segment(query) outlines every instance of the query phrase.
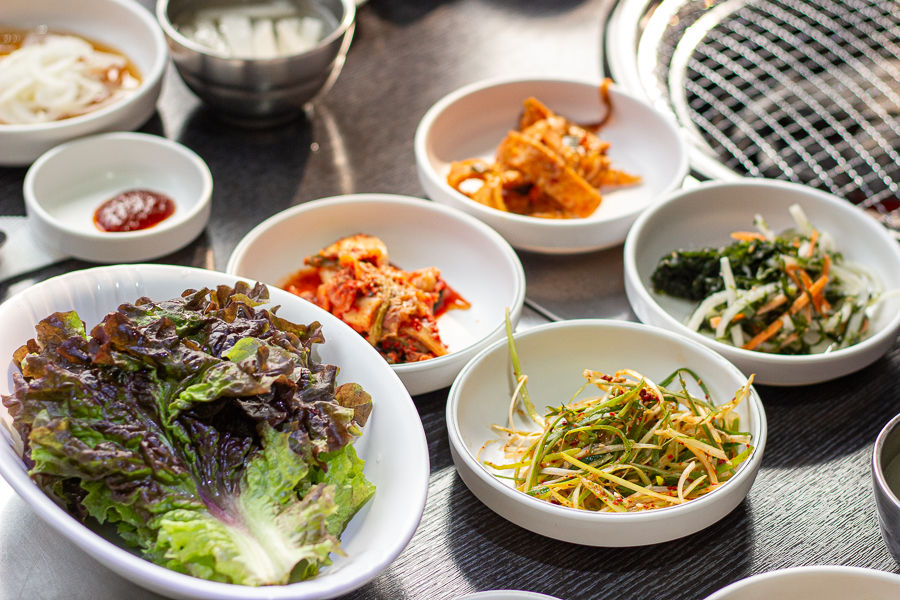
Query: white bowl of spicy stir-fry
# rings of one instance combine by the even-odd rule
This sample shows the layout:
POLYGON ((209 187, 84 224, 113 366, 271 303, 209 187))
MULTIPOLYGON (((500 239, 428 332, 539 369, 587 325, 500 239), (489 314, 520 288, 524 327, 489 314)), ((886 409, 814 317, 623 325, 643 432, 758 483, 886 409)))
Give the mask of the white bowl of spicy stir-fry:
POLYGON ((589 81, 552 78, 500 78, 474 83, 445 96, 424 115, 415 135, 415 154, 420 183, 431 199, 469 213, 491 226, 516 248, 550 254, 586 252, 621 244, 638 213, 681 185, 688 170, 687 154, 678 132, 657 110, 617 88, 589 81))
POLYGON ((586 545, 616 547, 659 543, 688 535, 719 521, 745 498, 759 470, 766 441, 766 417, 751 380, 717 353, 680 335, 635 323, 600 320, 577 320, 550 324, 515 334, 483 351, 465 367, 452 387, 447 404, 447 419, 452 458, 465 484, 495 513, 525 528, 548 537, 586 545))
POLYGON ((756 382, 775 385, 803 385, 832 379, 860 370, 880 358, 893 344, 900 327, 900 246, 887 229, 857 206, 816 189, 780 181, 748 180, 737 183, 708 183, 674 195, 638 218, 627 239, 625 247, 626 292, 634 312, 643 322, 679 332, 720 352, 746 374, 756 373, 756 382))

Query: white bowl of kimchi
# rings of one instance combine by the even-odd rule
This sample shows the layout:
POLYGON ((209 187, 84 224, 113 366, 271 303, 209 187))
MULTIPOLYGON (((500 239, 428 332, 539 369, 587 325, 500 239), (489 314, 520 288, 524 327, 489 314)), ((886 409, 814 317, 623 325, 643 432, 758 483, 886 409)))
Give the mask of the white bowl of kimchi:
MULTIPOLYGON (((688 171, 688 158, 678 131, 660 112, 613 86, 608 87, 609 105, 601 98, 599 82, 548 78, 527 79, 495 79, 471 84, 444 97, 423 116, 415 137, 415 152, 419 180, 429 198, 472 214, 499 232, 514 248, 550 254, 566 254, 598 250, 622 243, 630 226, 639 213, 681 185, 688 171), (455 188, 447 181, 455 162, 479 159, 493 164, 502 141, 522 128, 523 102, 532 96, 560 117, 587 130, 604 121, 595 135, 610 145, 603 156, 587 156, 601 161, 609 159, 609 169, 640 177, 639 183, 625 186, 602 185, 592 191, 585 186, 585 180, 599 181, 579 166, 575 177, 559 160, 549 157, 538 174, 523 166, 519 173, 529 172, 504 181, 502 194, 507 208, 514 211, 514 188, 523 182, 529 190, 554 197, 581 216, 574 218, 544 218, 502 210, 477 201, 459 190, 474 191, 465 180, 455 188), (592 211, 591 197, 600 204, 592 211)), ((549 135, 563 135, 557 146, 572 146, 584 156, 589 135, 579 138, 561 130, 549 135)), ((540 154, 546 150, 544 143, 531 146, 531 152, 540 154)), ((524 153, 522 140, 509 151, 524 153)), ((541 140, 554 147, 546 134, 541 140)), ((504 174, 516 171, 501 167, 504 174)))
MULTIPOLYGON (((305 297, 338 315, 385 355, 411 395, 422 394, 449 386, 468 360, 484 348, 504 336, 504 315, 508 308, 513 325, 518 322, 525 299, 525 280, 522 265, 512 248, 497 232, 465 213, 427 200, 380 194, 358 194, 317 200, 280 212, 254 228, 239 243, 229 260, 226 272, 288 289, 299 272, 308 272, 303 260, 350 236, 366 234, 360 244, 377 246, 381 262, 393 271, 396 279, 385 285, 359 273, 359 263, 346 251, 338 261, 343 268, 340 278, 352 271, 355 276, 339 285, 336 277, 320 287, 321 278, 316 280, 319 296, 311 292, 305 297), (441 298, 460 296, 470 306, 437 313, 436 322, 420 315, 430 310, 436 296, 419 293, 423 288, 434 289, 420 281, 437 276, 456 294, 447 294, 439 282, 441 298), (393 298, 405 294, 416 299, 393 303, 383 290, 396 285, 398 278, 418 287, 410 291, 391 291, 393 298), (355 294, 347 306, 339 307, 340 296, 355 288, 367 290, 355 294), (423 353, 422 345, 433 346, 435 341, 444 346, 444 352, 423 353)), ((442 298, 432 306, 437 310, 442 298)))
POLYGON ((63 142, 79 137, 102 132, 134 130, 144 124, 154 113, 168 59, 168 52, 162 31, 152 14, 134 0, 82 0, 75 2, 60 0, 8 0, 3 3, 0 28, 5 38, 29 44, 21 35, 75 36, 81 40, 62 45, 58 50, 46 50, 30 57, 26 62, 40 64, 40 68, 24 65, 10 73, 4 71, 3 63, 11 45, 0 51, 0 105, 0 115, 7 114, 10 122, 0 118, 0 166, 22 166, 30 164, 46 151, 63 142), (80 92, 89 88, 83 77, 99 68, 105 70, 108 59, 114 61, 111 67, 116 73, 129 71, 134 77, 130 84, 94 104, 74 100, 88 98, 80 92), (67 60, 68 55, 77 64, 90 64, 76 73, 69 72, 60 82, 56 72, 67 60), (41 89, 38 83, 51 80, 52 89, 41 89), (72 87, 61 92, 59 86, 64 84, 72 87), (125 68, 116 61, 125 58, 125 68))

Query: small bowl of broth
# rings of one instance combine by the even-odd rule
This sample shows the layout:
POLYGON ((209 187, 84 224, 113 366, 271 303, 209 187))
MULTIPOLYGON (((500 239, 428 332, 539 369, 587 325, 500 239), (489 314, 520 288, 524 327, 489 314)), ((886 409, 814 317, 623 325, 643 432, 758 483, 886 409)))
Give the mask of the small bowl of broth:
POLYGON ((273 125, 295 118, 302 113, 304 105, 332 84, 339 74, 353 33, 356 4, 351 0, 158 0, 157 17, 166 35, 175 66, 187 86, 213 110, 230 121, 253 126, 273 125))
POLYGON ((81 139, 58 146, 36 160, 25 176, 24 191, 26 209, 31 227, 44 243, 74 257, 98 263, 114 263, 146 261, 170 254, 190 243, 202 232, 209 218, 213 179, 205 162, 191 150, 176 142, 157 136, 139 133, 112 133, 81 139))
POLYGON ((895 561, 900 565, 900 415, 896 415, 881 431, 874 445, 872 464, 872 472, 878 520, 883 540, 895 561))
POLYGON ((0 15, 0 125, 0 166, 20 166, 29 164, 52 147, 75 138, 102 132, 136 129, 145 123, 155 111, 168 56, 162 30, 144 8, 129 0, 85 0, 74 3, 63 0, 7 0, 0 15))

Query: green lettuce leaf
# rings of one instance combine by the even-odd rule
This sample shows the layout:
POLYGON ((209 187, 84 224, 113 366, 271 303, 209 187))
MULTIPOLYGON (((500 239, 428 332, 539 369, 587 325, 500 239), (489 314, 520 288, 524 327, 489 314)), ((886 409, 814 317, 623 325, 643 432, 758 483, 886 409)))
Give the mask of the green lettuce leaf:
POLYGON ((145 298, 118 308, 86 335, 84 325, 74 312, 53 314, 37 326, 37 336, 17 351, 14 358, 22 373, 14 375, 14 393, 3 399, 25 444, 24 459, 35 481, 79 518, 115 522, 124 541, 143 550, 146 558, 174 570, 207 579, 246 585, 272 585, 314 576, 334 552, 341 553, 338 537, 349 520, 374 493, 352 446, 371 410, 371 398, 356 383, 336 387, 337 368, 310 360, 312 344, 324 342, 319 324, 295 325, 257 307, 269 298, 265 286, 188 290, 181 298, 156 303, 145 298))
POLYGON ((318 471, 317 480, 334 488, 334 494, 337 507, 334 513, 328 517, 327 526, 329 533, 336 537, 340 536, 353 516, 369 499, 375 493, 375 487, 365 477, 363 471, 364 461, 358 458, 352 445, 348 445, 336 452, 324 456, 320 455, 327 465, 327 469, 318 471))
POLYGON ((158 537, 149 552, 157 561, 174 570, 209 579, 255 585, 287 582, 293 569, 298 562, 325 563, 331 552, 339 551, 339 541, 326 529, 327 518, 338 511, 332 486, 317 483, 300 499, 294 489, 308 474, 308 465, 298 460, 290 447, 289 436, 266 427, 261 451, 254 455, 242 475, 238 493, 210 504, 208 508, 198 510, 175 509, 160 516, 158 537))

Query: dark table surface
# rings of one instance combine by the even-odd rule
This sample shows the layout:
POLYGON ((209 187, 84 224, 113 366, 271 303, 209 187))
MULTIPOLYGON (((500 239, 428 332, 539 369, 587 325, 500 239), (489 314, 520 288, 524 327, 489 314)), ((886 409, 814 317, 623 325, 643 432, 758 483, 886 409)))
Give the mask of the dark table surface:
MULTIPOLYGON (((880 539, 868 466, 877 431, 900 410, 896 383, 900 377, 900 350, 896 345, 889 354, 861 372, 829 383, 795 388, 757 387, 767 410, 769 437, 762 468, 748 498, 720 522, 687 538, 655 546, 625 549, 590 548, 551 540, 512 525, 490 511, 468 491, 451 462, 444 414, 447 389, 414 398, 428 439, 431 470, 429 497, 419 529, 406 550, 387 570, 348 598, 452 598, 474 591, 509 588, 537 591, 567 599, 664 599, 699 600, 727 584, 750 575, 793 566, 819 564, 863 566, 900 573, 880 539)), ((171 69, 167 76, 157 114, 141 130, 174 139, 193 149, 209 164, 215 184, 210 225, 195 243, 157 262, 223 269, 237 242, 256 224, 285 208, 318 198, 361 191, 423 196, 414 171, 413 136, 419 120, 432 103, 462 85, 493 76, 555 75, 600 78, 602 74, 601 45, 603 17, 611 5, 608 0, 373 0, 360 9, 355 37, 344 71, 331 92, 315 102, 307 117, 279 130, 241 130, 220 121, 203 108, 171 69)), ((114 575, 49 528, 0 479, 0 599, 141 599, 158 597, 114 575)), ((520 329, 546 322, 546 315, 565 319, 595 317, 636 320, 625 299, 621 247, 565 258, 519 252, 525 268, 529 301, 544 311, 525 310, 520 329)), ((0 215, 25 215, 21 188, 26 169, 0 169, 0 215)), ((0 284, 0 300, 42 279, 94 265, 73 259, 0 284)))

